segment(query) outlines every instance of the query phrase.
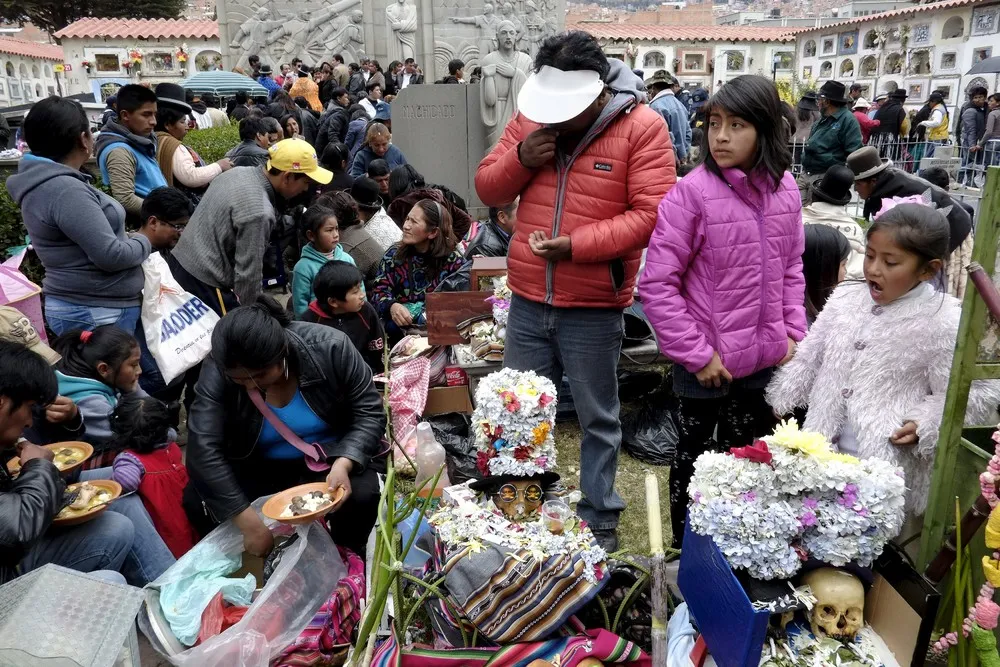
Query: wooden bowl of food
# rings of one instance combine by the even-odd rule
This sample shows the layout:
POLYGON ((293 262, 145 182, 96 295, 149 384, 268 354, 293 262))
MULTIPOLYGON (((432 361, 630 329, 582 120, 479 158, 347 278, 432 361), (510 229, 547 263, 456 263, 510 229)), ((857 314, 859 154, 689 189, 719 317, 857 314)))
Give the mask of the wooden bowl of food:
MULTIPOLYGON (((61 475, 67 475, 77 470, 93 455, 94 449, 89 443, 78 441, 68 441, 43 446, 52 451, 54 455, 53 461, 61 475)), ((21 465, 19 457, 9 460, 7 466, 12 476, 19 474, 21 465)))
POLYGON ((297 486, 276 494, 266 501, 262 508, 264 516, 275 521, 295 525, 305 524, 322 517, 331 511, 347 491, 343 488, 330 489, 326 482, 316 482, 297 486))
POLYGON ((62 508, 53 521, 53 525, 62 527, 73 526, 92 520, 106 510, 111 502, 121 496, 122 488, 117 482, 110 480, 92 480, 69 485, 65 493, 78 493, 74 502, 62 508))

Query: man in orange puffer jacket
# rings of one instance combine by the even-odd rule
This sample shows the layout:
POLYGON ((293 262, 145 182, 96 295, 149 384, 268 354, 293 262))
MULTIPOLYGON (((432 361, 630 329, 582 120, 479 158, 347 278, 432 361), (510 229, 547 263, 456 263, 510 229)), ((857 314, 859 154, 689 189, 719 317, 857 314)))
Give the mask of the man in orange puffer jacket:
POLYGON ((584 497, 578 506, 579 515, 588 522, 600 544, 610 552, 616 550, 618 517, 625 504, 613 488, 621 439, 617 375, 623 330, 622 310, 630 304, 641 256, 655 225, 658 204, 677 179, 669 131, 662 117, 645 105, 643 82, 619 61, 606 58, 596 40, 585 32, 569 32, 546 39, 535 58, 534 71, 518 95, 518 112, 507 125, 501 139, 477 169, 476 186, 480 198, 487 206, 502 206, 521 196, 518 217, 508 256, 508 284, 514 294, 508 320, 504 366, 522 370, 534 370, 559 385, 565 372, 583 433, 581 444, 581 487, 584 497))

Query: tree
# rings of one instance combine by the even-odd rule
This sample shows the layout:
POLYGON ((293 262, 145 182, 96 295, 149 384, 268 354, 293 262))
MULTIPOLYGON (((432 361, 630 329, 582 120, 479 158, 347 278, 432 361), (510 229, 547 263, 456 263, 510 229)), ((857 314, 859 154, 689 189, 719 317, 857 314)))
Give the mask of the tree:
POLYGON ((0 0, 0 20, 13 23, 29 22, 52 34, 60 30, 78 19, 90 17, 113 18, 178 18, 185 7, 184 0, 91 0, 0 0))

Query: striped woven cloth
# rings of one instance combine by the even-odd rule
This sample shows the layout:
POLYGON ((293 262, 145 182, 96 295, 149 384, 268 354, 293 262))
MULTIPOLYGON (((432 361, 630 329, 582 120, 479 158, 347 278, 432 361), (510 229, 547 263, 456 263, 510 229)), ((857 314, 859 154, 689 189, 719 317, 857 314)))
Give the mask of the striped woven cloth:
POLYGON ((632 667, 651 667, 651 659, 638 646, 605 630, 591 630, 584 634, 541 642, 514 644, 496 648, 437 650, 416 647, 403 650, 397 643, 394 634, 377 647, 371 667, 525 667, 534 660, 543 659, 565 667, 575 667, 587 658, 594 658, 606 665, 628 665, 632 667))
POLYGON ((338 546, 341 556, 348 568, 348 575, 341 579, 332 595, 314 616, 311 622, 285 650, 273 665, 277 667, 293 667, 316 666, 343 663, 334 661, 340 652, 345 651, 354 628, 360 619, 359 601, 365 597, 365 569, 363 561, 350 550, 338 546))

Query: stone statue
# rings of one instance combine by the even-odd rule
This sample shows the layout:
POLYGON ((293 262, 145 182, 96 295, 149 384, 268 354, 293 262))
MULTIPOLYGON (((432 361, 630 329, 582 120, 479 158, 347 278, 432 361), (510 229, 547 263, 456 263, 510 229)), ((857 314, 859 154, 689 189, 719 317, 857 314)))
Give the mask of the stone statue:
POLYGON ((489 53, 497 49, 496 38, 497 25, 501 19, 494 12, 493 4, 485 3, 483 7, 483 14, 472 17, 450 17, 452 22, 475 25, 479 31, 479 37, 477 41, 480 61, 489 53))
POLYGON ((526 15, 523 22, 525 33, 526 44, 529 55, 534 59, 538 51, 541 44, 552 32, 548 21, 539 13, 538 8, 533 0, 527 0, 526 5, 526 15))
POLYGON ((499 49, 481 58, 480 65, 482 69, 481 113, 488 132, 488 143, 491 147, 497 143, 508 121, 517 112, 517 95, 526 81, 532 66, 532 60, 530 56, 515 49, 517 30, 512 22, 504 20, 498 24, 496 36, 499 49))
POLYGON ((416 7, 405 0, 398 0, 386 7, 386 17, 388 29, 390 33, 387 37, 387 54, 388 60, 395 60, 404 61, 408 58, 413 58, 415 53, 415 36, 417 24, 416 17, 416 7))
POLYGON ((350 58, 348 62, 359 62, 364 51, 364 41, 362 28, 363 12, 359 10, 354 10, 348 15, 346 23, 340 20, 334 21, 321 32, 316 39, 316 43, 322 48, 324 55, 322 60, 330 60, 333 54, 341 53, 350 58))
POLYGON ((272 20, 270 9, 266 7, 261 7, 249 18, 241 24, 236 34, 231 41, 230 48, 235 49, 240 49, 241 53, 236 66, 243 68, 247 66, 250 55, 259 55, 266 52, 270 32, 284 25, 284 20, 272 20))
POLYGON ((515 48, 519 48, 524 34, 524 28, 522 23, 514 13, 514 8, 512 2, 504 2, 501 6, 501 15, 500 20, 509 22, 514 26, 516 34, 514 42, 515 48))

